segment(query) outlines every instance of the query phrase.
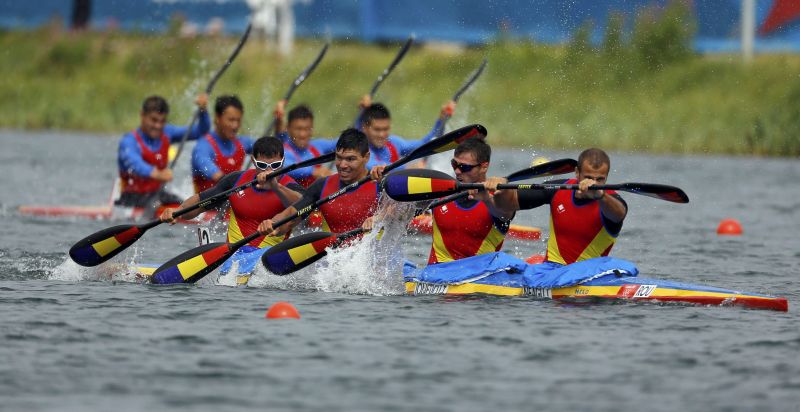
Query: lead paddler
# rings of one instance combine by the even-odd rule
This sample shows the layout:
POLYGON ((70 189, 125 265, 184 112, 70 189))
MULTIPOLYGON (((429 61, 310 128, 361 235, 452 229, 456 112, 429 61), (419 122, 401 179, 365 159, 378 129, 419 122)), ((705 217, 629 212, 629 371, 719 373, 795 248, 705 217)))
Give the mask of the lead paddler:
MULTIPOLYGON (((607 256, 615 243, 627 213, 627 204, 615 191, 589 190, 590 186, 605 184, 610 170, 610 159, 603 150, 592 148, 584 151, 579 155, 575 178, 567 180, 553 180, 545 183, 568 184, 579 184, 579 190, 505 190, 497 191, 492 195, 482 191, 473 195, 502 212, 504 218, 510 219, 517 210, 526 210, 545 205, 550 205, 550 233, 545 261, 561 265, 565 265, 601 256, 607 256)), ((484 185, 488 191, 496 189, 498 183, 507 183, 506 178, 490 177, 484 185)))
MULTIPOLYGON (((122 137, 118 150, 118 168, 121 185, 121 196, 115 203, 120 206, 135 207, 157 206, 157 204, 180 203, 180 198, 163 190, 163 184, 173 179, 173 172, 168 166, 170 144, 181 140, 186 131, 186 127, 167 124, 169 105, 163 97, 153 95, 144 100, 140 114, 140 126, 122 137)), ((188 137, 189 140, 194 140, 207 133, 210 127, 209 117, 206 111, 207 97, 204 93, 196 98, 196 103, 200 110, 199 120, 192 129, 188 137)))

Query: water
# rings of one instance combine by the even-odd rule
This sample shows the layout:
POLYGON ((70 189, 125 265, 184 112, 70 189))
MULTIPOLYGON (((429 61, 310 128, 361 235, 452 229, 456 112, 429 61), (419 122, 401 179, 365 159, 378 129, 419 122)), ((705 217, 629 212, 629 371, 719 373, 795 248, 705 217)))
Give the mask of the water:
MULTIPOLYGON (((800 403, 800 334, 797 311, 800 254, 797 240, 800 166, 796 160, 747 158, 650 156, 612 153, 612 182, 635 181, 667 183, 682 187, 693 201, 679 205, 626 194, 631 211, 613 255, 637 261, 643 275, 779 295, 789 298, 789 313, 724 308, 625 304, 574 305, 523 298, 475 297, 403 297, 383 278, 356 264, 336 278, 328 273, 302 274, 313 281, 266 280, 257 287, 237 288, 217 285, 210 279, 197 286, 159 287, 105 279, 96 273, 86 273, 67 261, 66 251, 77 239, 111 224, 99 221, 21 217, 15 211, 20 204, 101 204, 107 201, 115 165, 116 136, 0 131, 2 179, 0 183, 0 311, 3 320, 0 335, 0 409, 7 410, 429 410, 758 410, 797 410, 800 403), (290 301, 301 311, 301 321, 265 321, 266 309, 276 301, 290 301), (743 223, 744 237, 716 237, 715 226, 723 217, 735 217, 743 223)), ((122 261, 160 262, 195 245, 194 227, 153 228, 122 261)), ((499 150, 491 172, 503 174, 528 166, 532 152, 499 150)), ((406 255, 419 263, 428 255, 429 239, 413 236, 401 242, 406 255)), ((507 249, 521 258, 544 250, 544 242, 508 242, 507 249)), ((545 209, 521 213, 515 223, 545 226, 545 209)), ((544 152, 551 160, 577 154, 544 152)))

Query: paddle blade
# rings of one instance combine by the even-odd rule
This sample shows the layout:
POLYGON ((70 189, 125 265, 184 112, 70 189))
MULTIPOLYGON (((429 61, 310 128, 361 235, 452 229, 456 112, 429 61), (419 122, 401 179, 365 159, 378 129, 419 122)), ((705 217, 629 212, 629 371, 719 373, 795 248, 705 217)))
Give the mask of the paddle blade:
POLYGON ((625 183, 619 185, 619 190, 646 196, 676 203, 688 203, 689 201, 688 195, 681 189, 673 186, 657 184, 643 183, 625 183))
POLYGON ((407 157, 414 159, 448 151, 456 148, 461 143, 472 138, 476 138, 485 139, 488 133, 486 128, 479 124, 474 124, 457 129, 445 134, 426 143, 411 152, 407 157))
POLYGON ((433 170, 421 169, 408 169, 393 172, 386 176, 384 180, 384 189, 389 197, 397 201, 408 202, 437 199, 441 197, 458 191, 458 187, 456 179, 443 172, 433 170))
POLYGON ((573 159, 560 159, 557 160, 537 165, 511 174, 507 176, 509 182, 524 180, 537 177, 543 177, 564 174, 574 172, 577 165, 577 161, 573 159))
POLYGON ((337 240, 337 236, 328 232, 315 232, 291 238, 272 247, 261 256, 262 263, 267 270, 274 274, 283 276, 301 269, 317 261, 326 255, 326 248, 333 245, 337 240))
POLYGON ((120 225, 105 229, 88 236, 74 244, 69 251, 70 258, 79 265, 90 267, 96 266, 112 258, 134 243, 146 232, 138 226, 134 225, 120 225))
POLYGON ((167 284, 194 283, 201 279, 206 275, 218 267, 235 252, 228 243, 218 242, 200 246, 190 250, 174 258, 162 265, 153 273, 152 282, 156 284, 167 284))

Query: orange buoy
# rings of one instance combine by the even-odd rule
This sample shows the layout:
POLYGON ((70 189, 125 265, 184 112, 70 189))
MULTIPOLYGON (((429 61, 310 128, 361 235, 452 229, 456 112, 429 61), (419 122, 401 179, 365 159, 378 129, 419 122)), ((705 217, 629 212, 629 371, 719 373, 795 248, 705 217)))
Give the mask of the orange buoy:
POLYGON ((740 235, 743 233, 742 228, 739 222, 735 219, 728 218, 722 220, 719 225, 717 229, 717 235, 740 235))
POLYGON ((525 260, 526 263, 533 264, 540 264, 544 262, 546 256, 542 255, 535 254, 533 255, 532 255, 526 259, 525 260))
POLYGON ((268 319, 284 319, 289 318, 300 319, 299 313, 294 306, 287 302, 277 302, 270 307, 266 313, 265 317, 268 319))

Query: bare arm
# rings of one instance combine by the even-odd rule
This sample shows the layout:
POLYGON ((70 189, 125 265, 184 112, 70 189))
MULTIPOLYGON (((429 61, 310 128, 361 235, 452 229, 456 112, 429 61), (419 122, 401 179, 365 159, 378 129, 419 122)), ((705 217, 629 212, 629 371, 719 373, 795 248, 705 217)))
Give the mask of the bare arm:
MULTIPOLYGON (((176 223, 175 219, 173 215, 176 210, 183 209, 196 205, 200 202, 199 194, 195 194, 183 201, 178 208, 167 208, 161 213, 160 220, 163 222, 167 222, 171 224, 175 224, 176 223)), ((182 219, 191 219, 197 216, 205 211, 202 207, 195 210, 182 215, 182 219)))

